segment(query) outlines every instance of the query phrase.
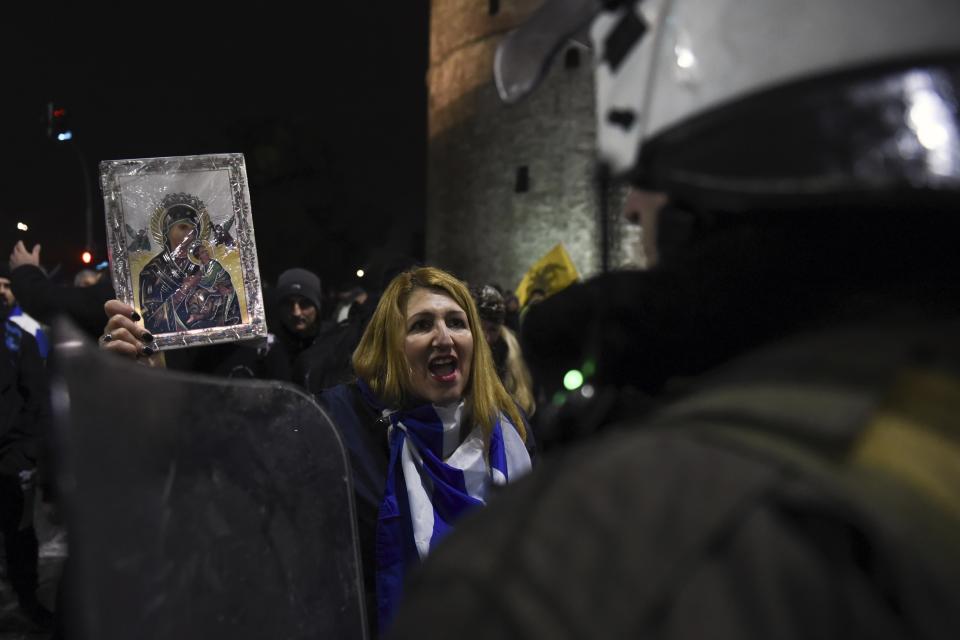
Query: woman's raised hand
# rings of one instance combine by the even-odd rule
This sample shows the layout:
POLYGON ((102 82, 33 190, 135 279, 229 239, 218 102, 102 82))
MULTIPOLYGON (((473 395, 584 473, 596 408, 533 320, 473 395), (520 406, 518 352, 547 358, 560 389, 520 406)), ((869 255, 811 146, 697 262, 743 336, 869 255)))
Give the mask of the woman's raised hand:
POLYGON ((105 303, 104 307, 108 320, 99 342, 100 348, 132 358, 147 359, 149 365, 160 364, 152 358, 159 352, 153 344, 154 339, 152 335, 137 323, 140 319, 139 314, 132 307, 117 300, 110 300, 105 303))

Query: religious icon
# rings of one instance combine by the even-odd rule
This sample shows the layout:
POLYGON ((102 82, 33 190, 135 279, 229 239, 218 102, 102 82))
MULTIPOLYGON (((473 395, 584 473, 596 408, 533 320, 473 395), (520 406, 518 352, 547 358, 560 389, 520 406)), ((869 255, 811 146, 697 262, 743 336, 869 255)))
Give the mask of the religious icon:
POLYGON ((151 217, 151 231, 154 239, 163 249, 148 262, 139 273, 139 297, 145 327, 153 334, 239 324, 241 320, 239 305, 230 275, 216 259, 211 258, 211 247, 206 239, 210 234, 211 223, 204 203, 195 196, 185 193, 173 193, 165 196, 151 217))
POLYGON ((101 167, 114 284, 118 297, 138 310, 145 328, 153 334, 159 348, 171 348, 265 336, 266 332, 243 155, 227 154, 102 162, 101 167))

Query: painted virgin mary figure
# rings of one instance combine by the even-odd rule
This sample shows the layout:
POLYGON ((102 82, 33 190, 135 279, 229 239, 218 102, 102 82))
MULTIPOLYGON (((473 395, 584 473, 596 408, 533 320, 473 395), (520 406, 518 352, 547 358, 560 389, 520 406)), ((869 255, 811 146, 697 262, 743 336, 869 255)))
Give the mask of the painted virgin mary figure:
POLYGON ((195 196, 178 192, 165 197, 151 219, 151 231, 163 250, 145 265, 139 276, 140 305, 147 330, 157 334, 236 324, 241 322, 239 304, 230 276, 219 262, 211 260, 208 252, 206 264, 201 261, 202 251, 197 250, 210 232, 210 220, 204 204, 195 196))

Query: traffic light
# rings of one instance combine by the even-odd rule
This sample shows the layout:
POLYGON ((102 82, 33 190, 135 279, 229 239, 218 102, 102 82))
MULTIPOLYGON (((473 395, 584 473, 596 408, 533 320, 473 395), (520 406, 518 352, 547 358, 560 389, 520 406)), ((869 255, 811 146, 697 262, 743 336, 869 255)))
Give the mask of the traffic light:
POLYGON ((67 141, 72 139, 73 135, 68 123, 67 112, 66 108, 62 105, 52 102, 48 102, 47 109, 47 136, 51 139, 57 141, 67 141))
POLYGON ((93 258, 92 254, 89 250, 85 250, 81 255, 81 261, 85 264, 90 264, 93 258))

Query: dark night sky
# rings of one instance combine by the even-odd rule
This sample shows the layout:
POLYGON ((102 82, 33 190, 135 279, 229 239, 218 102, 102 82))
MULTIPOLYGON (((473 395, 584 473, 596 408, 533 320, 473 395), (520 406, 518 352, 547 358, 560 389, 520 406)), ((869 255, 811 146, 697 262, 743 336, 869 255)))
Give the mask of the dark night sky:
POLYGON ((50 268, 60 263, 64 278, 76 272, 84 242, 84 182, 77 149, 85 156, 93 191, 94 238, 102 254, 104 221, 97 171, 99 160, 231 152, 245 153, 262 276, 269 281, 290 265, 315 269, 329 284, 350 284, 355 270, 386 251, 421 255, 425 200, 426 85, 429 0, 394 2, 350 2, 294 3, 282 0, 238 10, 245 3, 192 5, 179 9, 165 2, 129 15, 129 9, 98 7, 98 15, 48 11, 10 21, 1 47, 4 91, 0 106, 3 196, 0 200, 0 240, 3 257, 19 236, 15 225, 20 219, 31 225, 27 240, 41 242, 43 263, 50 268), (75 141, 57 144, 45 138, 45 110, 50 99, 66 107, 75 141))

